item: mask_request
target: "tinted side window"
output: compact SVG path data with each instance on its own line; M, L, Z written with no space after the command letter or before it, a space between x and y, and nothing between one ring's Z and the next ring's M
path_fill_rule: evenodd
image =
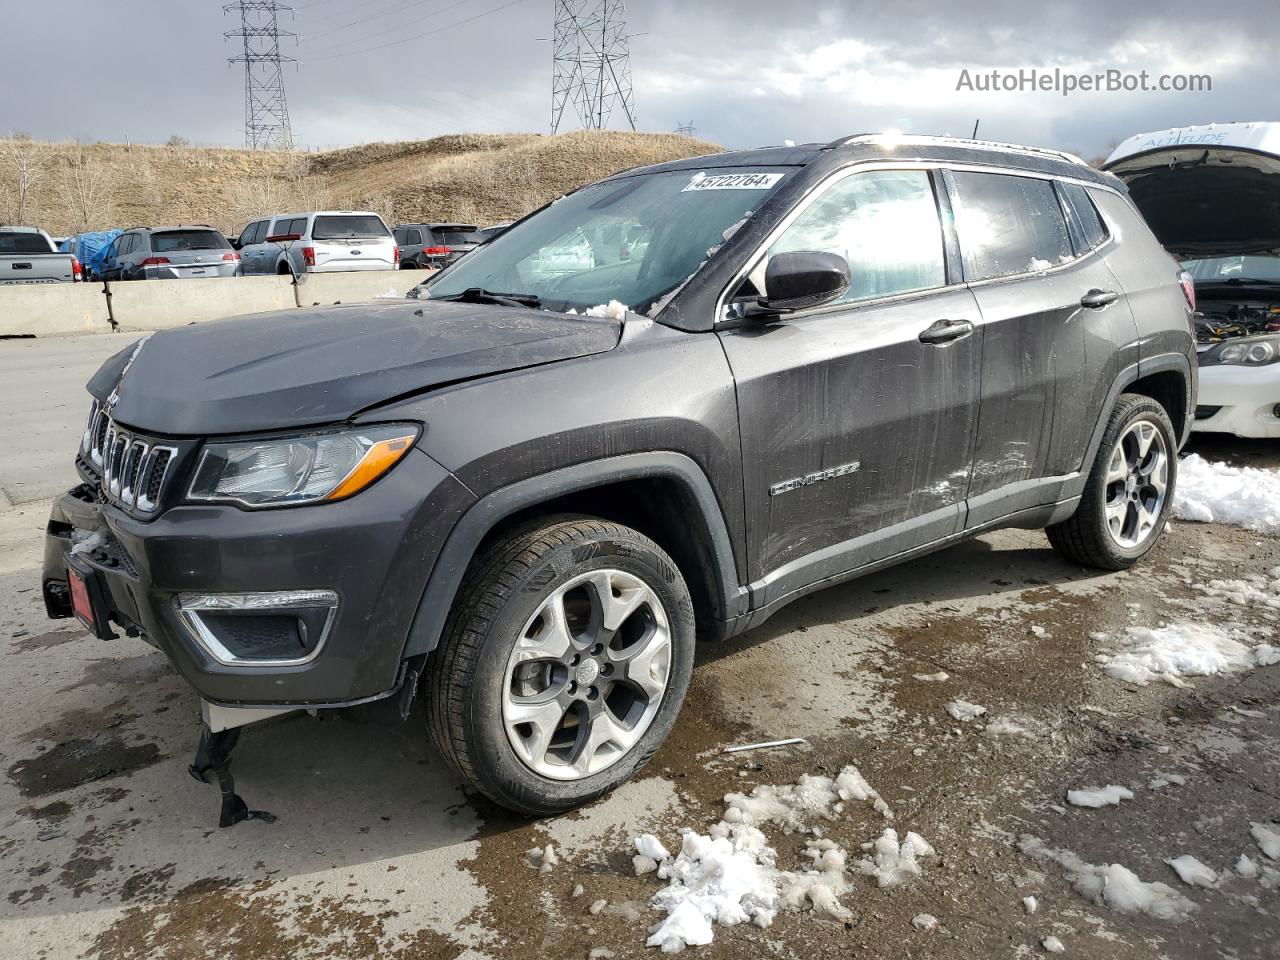
M1066 223L1051 182L1047 180L1001 174L954 172L956 195L953 206L967 280L982 280L1044 270L1071 259L1073 255Z
M1085 188L1077 184L1062 184L1063 191L1070 205L1075 218L1083 231L1086 243L1090 249L1096 248L1106 241L1109 235L1094 204Z
M307 217L292 219L284 233L291 235L296 234L301 236L305 235L307 227Z
M834 253L844 257L850 266L851 285L839 302L849 302L944 286L946 278L942 231L929 173L922 171L876 171L851 175L831 186L802 212L770 249L769 256L784 252L807 250Z
M262 221L252 223L246 227L241 236L241 245L245 246L261 242L264 222Z
M405 231L407 244L422 244L422 232L418 229L410 229Z

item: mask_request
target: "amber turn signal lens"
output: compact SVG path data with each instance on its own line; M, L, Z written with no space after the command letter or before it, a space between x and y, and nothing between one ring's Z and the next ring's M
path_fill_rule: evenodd
M403 436L382 440L372 445L362 458L342 482L324 499L328 501L340 500L354 495L367 487L384 474L408 452L416 438L416 434L411 433Z

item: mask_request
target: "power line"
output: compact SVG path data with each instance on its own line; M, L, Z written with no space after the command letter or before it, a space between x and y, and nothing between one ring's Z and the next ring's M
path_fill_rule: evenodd
M615 108L620 108L630 128L635 129L634 99L630 68L629 37L626 31L625 0L556 0L553 64L551 132L558 132L570 103L584 129L605 129Z
M242 40L242 54L228 59L229 64L245 64L245 146L254 149L292 149L292 136L281 64L295 60L280 53L280 37L295 37L294 33L279 28L279 12L291 12L291 8L274 0L241 0L223 6L224 13L239 13L240 29L224 32L224 38Z
M418 17L375 32L362 37L349 40L348 43L363 43L383 35L402 32L406 27L431 20L455 8L468 5L472 0L459 0L444 7L433 11L424 16ZM325 45L321 44L321 55L337 51L341 47L335 47L330 44L328 49L324 49ZM312 38L313 34L306 34L303 39L309 42ZM322 35L331 31L321 31L316 35Z
M368 53L432 36L497 13L521 3L527 0L512 0L500 6L443 26L433 30L381 44L372 47L316 57L308 58L308 62L327 60Z
M409 0L367 16L359 18L344 24L338 24L324 27L314 33L308 33L307 39L329 34L349 28L372 20L376 20L397 12L429 2L434 0ZM400 28L404 24L396 24L392 29Z

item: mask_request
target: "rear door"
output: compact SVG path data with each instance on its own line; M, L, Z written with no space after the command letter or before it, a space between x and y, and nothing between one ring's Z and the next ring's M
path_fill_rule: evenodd
M1055 181L1045 176L954 169L947 174L966 278L979 306L983 335L981 402L968 503L968 526L976 526L1059 499L1064 485L1079 471L1102 400L1117 371L1116 343L1130 342L1123 330L1133 324L1121 290L1102 257L1074 236Z
M737 384L753 580L760 586L752 605L770 604L803 586L957 532L968 485L979 390L980 341L974 297L961 281L953 241L942 229L934 176L928 170L860 169L822 186L761 255L744 282L760 292L768 256L783 251L816 250L839 254L848 261L853 284L839 303L789 315L771 323L748 322L719 332Z

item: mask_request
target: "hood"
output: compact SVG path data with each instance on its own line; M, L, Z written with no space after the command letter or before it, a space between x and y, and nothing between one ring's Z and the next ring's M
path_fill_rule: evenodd
M1131 139L1110 157L1103 168L1126 181L1131 197L1162 245L1179 259L1280 254L1280 153L1280 142L1252 145L1199 142L1173 142L1154 136L1143 144L1140 137ZM1124 147L1137 140L1138 152L1125 152Z
M108 360L89 383L89 391L101 401L115 390L114 419L143 432L177 436L265 431L341 421L380 403L454 382L612 350L620 339L621 323L615 320L572 316L522 308L426 301L396 301L283 311L193 325L153 334L135 352L133 344Z

